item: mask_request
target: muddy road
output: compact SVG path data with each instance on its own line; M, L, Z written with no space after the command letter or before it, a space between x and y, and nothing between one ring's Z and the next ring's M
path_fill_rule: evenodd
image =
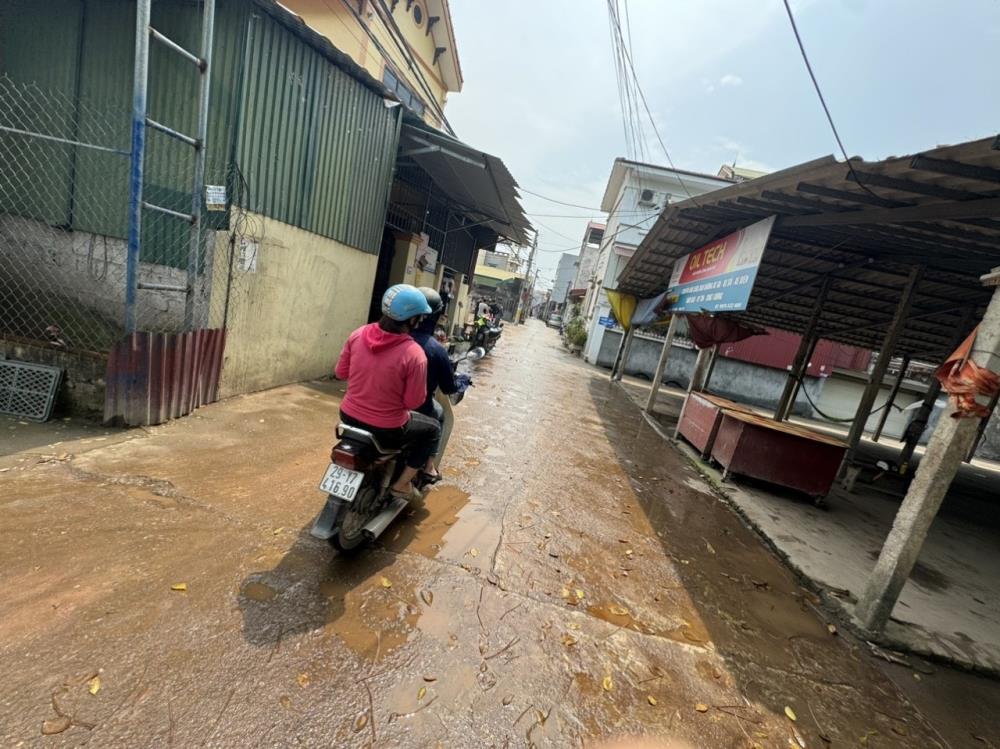
M965 677L951 676L935 691L936 673L887 672L846 633L831 633L812 596L776 561L687 464L650 429L622 390L560 348L555 333L536 323L508 329L493 355L476 365L476 386L460 407L445 466L446 480L360 559L341 559L307 532L324 499L315 488L325 468L340 392L337 382L307 383L225 401L172 424L108 438L77 439L0 458L0 746L28 747L574 747L602 737L638 734L684 738L696 747L986 747L1000 745L994 719L1000 704ZM920 703L935 705L942 722L932 725Z

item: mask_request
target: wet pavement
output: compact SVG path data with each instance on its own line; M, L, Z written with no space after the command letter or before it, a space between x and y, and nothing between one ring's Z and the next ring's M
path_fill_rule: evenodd
M860 644L822 620L816 601L642 418L623 390L561 349L555 332L534 323L507 331L492 355L475 366L476 386L459 408L441 484L361 558L342 559L307 531L324 498L315 488L325 466L340 390L336 382L301 384L214 404L191 417L105 444L68 441L0 458L0 654L5 679L0 696L0 746L259 747L570 747L625 733L684 738L697 747L997 747L1000 698L992 683L935 668L890 670Z

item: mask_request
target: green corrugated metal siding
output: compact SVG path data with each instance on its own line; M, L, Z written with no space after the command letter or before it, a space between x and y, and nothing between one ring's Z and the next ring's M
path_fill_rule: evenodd
M247 208L372 253L378 252L398 138L399 108L387 109L378 95L362 85L250 0L217 0L206 183L234 185L228 166L235 147L237 165L248 183ZM81 104L78 139L119 147L128 144L134 34L134 3L127 0L10 0L0 14L0 69L19 82L31 82ZM128 159L77 150L73 181L67 157L54 159L38 145L39 152L39 172L51 184L20 201L31 209L16 212L86 231L124 238ZM150 46L149 115L188 134L195 130L197 79L195 68L155 43ZM146 198L180 210L189 208L191 150L159 133L150 132L147 139ZM143 236L143 260L182 266L186 225L146 213ZM154 0L152 25L191 49L197 49L200 26L200 3L177 0ZM244 75L241 123L235 122L240 103L241 70Z
M378 253L398 138L399 109L386 107L381 98L329 62L317 51L301 42L294 34L267 16L259 15L251 23L250 59L246 76L243 123L238 162L250 186L250 209L372 253Z

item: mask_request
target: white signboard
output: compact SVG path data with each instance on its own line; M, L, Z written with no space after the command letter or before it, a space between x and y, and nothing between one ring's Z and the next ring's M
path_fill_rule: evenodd
M210 211L224 211L226 207L226 189L224 185L206 185L205 190L205 199L206 209Z
M247 239L241 239L239 246L237 262L240 270L247 273L256 273L257 269L257 260L259 247L258 243Z

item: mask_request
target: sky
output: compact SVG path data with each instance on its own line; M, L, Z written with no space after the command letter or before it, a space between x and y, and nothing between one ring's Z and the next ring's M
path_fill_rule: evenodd
M462 141L502 158L522 188L590 208L599 208L614 158L627 155L616 84L606 0L450 0L464 82L463 91L451 94L444 112ZM663 139L676 167L714 174L726 163L773 171L836 152L837 146L802 61L781 0L631 0L627 2L635 69ZM1000 0L794 0L792 7L809 57L849 155L877 159L1000 133ZM561 251L577 251L588 219L603 220L601 212L570 208L522 192L522 204L539 233L539 283L551 282ZM646 121L649 161L666 164L665 156Z

